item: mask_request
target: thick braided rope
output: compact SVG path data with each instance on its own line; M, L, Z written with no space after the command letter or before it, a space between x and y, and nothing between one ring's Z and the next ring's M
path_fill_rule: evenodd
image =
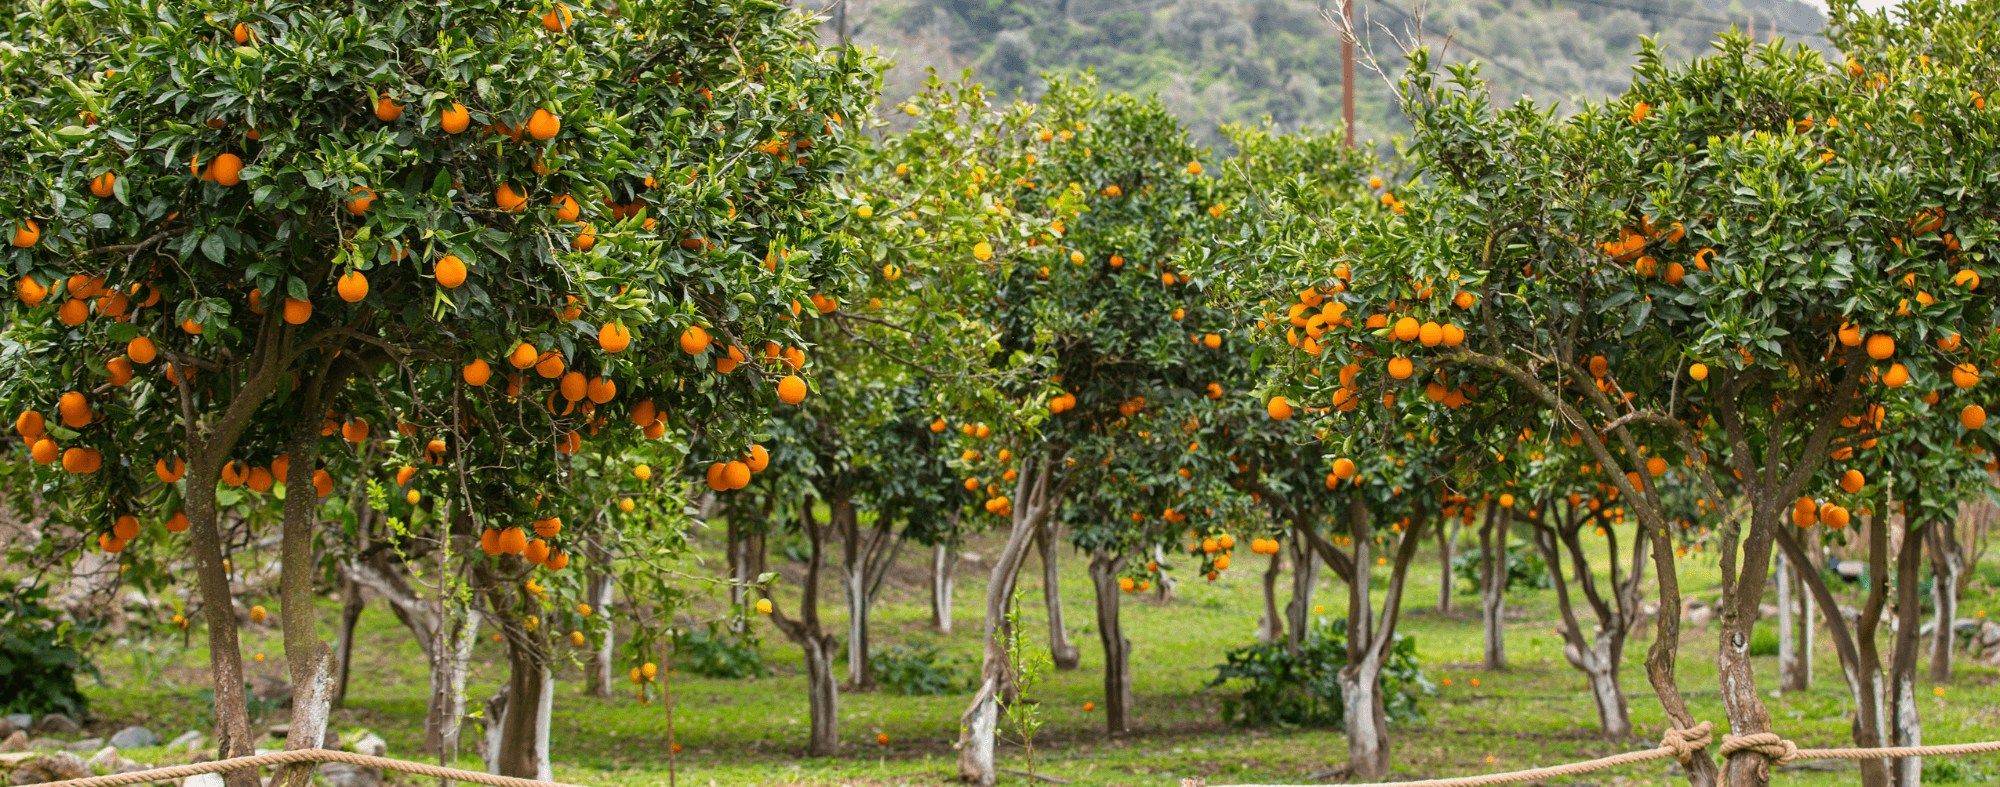
M1719 753L1725 759L1740 751L1753 751L1778 764L1786 764L1798 758L1799 750L1793 742L1782 738L1775 733L1766 732L1743 735L1723 734Z
M1521 771L1427 780L1377 783L1373 787L1485 787L1577 775L1614 767L1670 758L1686 763L1709 743L1712 724L1705 721L1689 729L1669 729L1658 747L1650 750L1623 753L1593 760ZM1294 785L1238 785L1234 787L1301 787Z
M301 749L126 773L47 783L39 787L113 787L182 778L190 776L296 763L339 762L366 767L501 787L574 787L557 783L509 777L325 749Z

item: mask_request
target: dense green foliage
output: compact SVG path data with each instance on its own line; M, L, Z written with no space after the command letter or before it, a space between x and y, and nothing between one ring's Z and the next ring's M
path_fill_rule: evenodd
M1229 650L1208 687L1240 687L1240 694L1222 701L1221 712L1224 722L1244 726L1336 726L1343 724L1343 700L1336 674L1346 665L1346 618L1315 622L1296 649L1282 642L1259 643ZM1421 723L1426 720L1419 700L1437 694L1437 688L1423 672L1414 637L1397 633L1382 678L1385 710L1391 723L1406 724Z

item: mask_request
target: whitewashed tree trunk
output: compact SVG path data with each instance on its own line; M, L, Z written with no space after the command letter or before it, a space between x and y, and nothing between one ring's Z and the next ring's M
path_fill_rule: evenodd
M1081 664L1081 649L1068 638L1064 617L1060 584L1059 555L1062 545L1062 530L1060 522L1050 516L1039 530L1036 541L1042 566L1043 582L1043 595L1050 632L1050 646L1052 665L1058 671L1076 670Z
M1778 649L1779 681L1781 691L1797 691L1796 685L1801 669L1795 626L1797 616L1792 567L1785 555L1780 553L1775 556L1774 580L1777 595L1779 645Z
M1106 732L1111 735L1118 735L1129 731L1133 699L1130 666L1131 643L1124 637L1119 615L1121 599L1118 579L1126 564L1124 554L1114 555L1100 548L1093 554L1089 569L1095 591L1097 628L1105 654L1104 697Z
M1964 556L1960 550L1954 522L1940 521L1926 528L1925 536L1934 577L1933 583L1934 627L1930 649L1929 678L1934 684L1949 684L1953 677L1954 622L1957 617L1961 576L1965 570Z
M1050 450L1024 458L1017 479L1008 540L996 558L987 586L980 690L960 718L959 779L968 783L990 787L997 779L993 756L1000 698L1009 694L1009 667L1003 639L1004 617L1009 606L1015 581L1036 533L1066 493L1069 479L1057 480L1063 462L1061 450Z
M1486 521L1479 533L1482 550L1480 565L1483 657L1484 668L1498 671L1507 669L1504 635L1505 591L1509 581L1508 550L1509 527L1513 512L1491 503L1486 510Z
M957 551L946 544L942 543L933 546L931 589L931 602L932 624L937 632L948 634L953 632L953 619L952 598L955 587L955 569L959 558Z

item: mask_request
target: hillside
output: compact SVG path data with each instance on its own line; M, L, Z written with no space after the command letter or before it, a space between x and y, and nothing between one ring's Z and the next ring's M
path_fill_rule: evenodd
M1295 0L1150 0L850 0L849 6L829 3L822 37L837 41L843 25L854 44L879 47L900 62L885 88L884 105L891 105L915 90L929 67L948 77L968 67L993 90L1036 97L1044 71L1094 69L1108 87L1140 94L1155 93L1211 145L1219 142L1218 125L1269 118L1281 129L1339 124L1341 94L1340 36L1319 7ZM1357 69L1357 114L1362 138L1384 142L1407 127L1393 108L1389 85L1403 66L1403 51L1421 25L1423 42L1450 62L1479 61L1497 96L1525 95L1568 108L1620 92L1627 86L1640 35L1658 36L1676 60L1705 52L1714 36L1730 28L1752 29L1760 41L1801 41L1826 51L1822 11L1810 4L1786 0L1449 0L1414 6L1405 1L1357 0L1355 22L1366 34L1361 58L1379 63L1379 73L1363 62Z

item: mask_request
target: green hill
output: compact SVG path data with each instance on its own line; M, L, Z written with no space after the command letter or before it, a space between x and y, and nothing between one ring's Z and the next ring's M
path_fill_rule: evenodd
M830 5L822 36L838 39L842 10L853 43L879 47L901 63L889 79L883 102L889 106L915 90L928 67L948 76L969 67L992 89L1033 98L1040 92L1042 72L1094 69L1108 87L1139 94L1155 93L1209 144L1219 143L1218 125L1269 118L1282 129L1338 126L1341 106L1341 36L1326 15L1335 9L1292 0L1151 0L850 0L851 6ZM1527 96L1564 107L1617 94L1628 84L1639 35L1658 36L1673 59L1702 54L1719 32L1753 26L1760 41L1802 42L1826 52L1829 44L1817 35L1825 16L1815 5L1789 0L1654 0L1445 0L1419 6L1384 0L1357 0L1353 15L1364 36L1356 81L1360 136L1382 142L1407 127L1392 105L1390 83L1403 67L1405 47L1419 40L1449 62L1478 60L1497 97Z

